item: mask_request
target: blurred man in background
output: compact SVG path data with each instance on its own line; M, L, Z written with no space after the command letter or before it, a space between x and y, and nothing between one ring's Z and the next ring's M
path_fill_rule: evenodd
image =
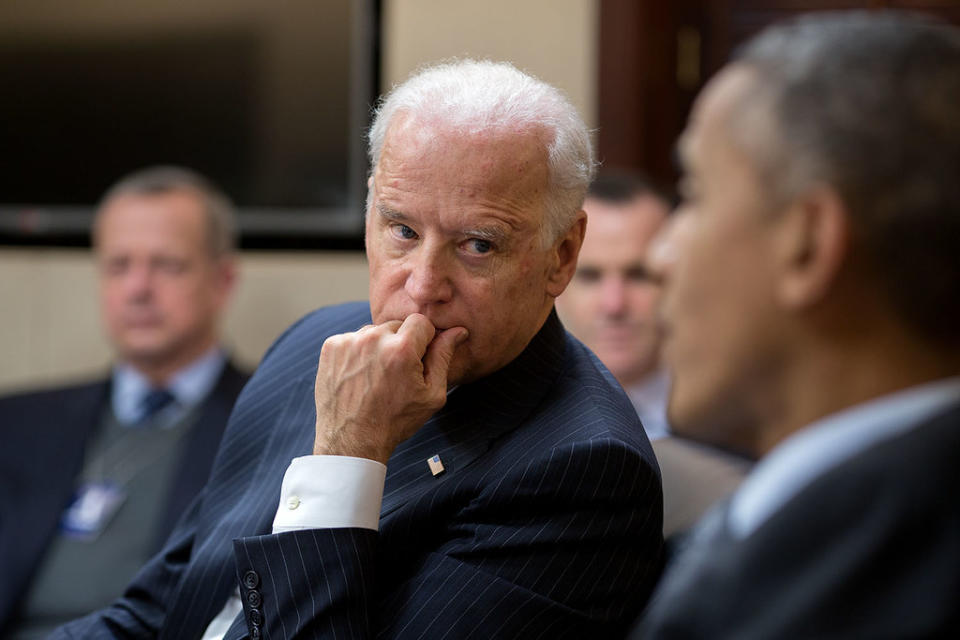
M109 377L79 385L0 398L4 445L0 450L0 565L6 573L0 588L0 628L8 638L42 637L57 624L97 608L117 597L143 562L156 551L205 482L230 410L247 377L229 360L219 339L220 321L235 283L233 208L226 197L201 176L184 169L158 166L123 178L106 193L94 221L93 242L99 275L103 326L117 358Z
M670 199L640 172L608 171L599 173L590 186L583 206L588 216L587 230L573 280L557 301L557 309L567 327L593 351L621 383L630 398L653 446L662 472L664 498L664 533L668 536L690 527L712 503L729 494L739 483L749 466L746 460L708 446L671 435L666 416L669 376L660 359L661 334L655 309L661 286L647 264L652 239L664 226L671 211Z
M684 204L653 256L654 271L663 278L664 356L673 376L668 416L676 432L763 457L729 502L711 511L695 529L684 552L669 569L636 637L706 638L957 637L960 622L960 331L960 30L904 13L852 13L809 16L765 31L713 79L698 100L681 142Z
M625 172L600 173L590 187L583 206L588 218L588 228L573 280L557 302L558 311L569 330L586 344L610 370L627 392L651 441L668 436L669 430L666 419L666 400L669 383L667 374L660 366L659 352L660 334L654 311L659 286L652 278L646 266L646 256L651 240L666 220L671 208L667 197L658 191L645 176Z

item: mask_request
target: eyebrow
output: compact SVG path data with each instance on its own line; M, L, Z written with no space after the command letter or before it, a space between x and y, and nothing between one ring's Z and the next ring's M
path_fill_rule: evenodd
M379 202L376 206L377 211L381 216L390 220L401 222L407 221L409 218L404 214L398 211L392 209Z
M508 235L504 233L500 228L492 227L483 227L472 229L465 229L462 233L469 236L487 241L497 246L503 246L508 241Z

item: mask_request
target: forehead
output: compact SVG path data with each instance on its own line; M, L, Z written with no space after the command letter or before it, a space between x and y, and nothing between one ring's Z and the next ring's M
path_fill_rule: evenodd
M584 209L588 215L587 230L581 252L581 259L588 255L591 259L605 256L622 255L642 257L649 243L663 224L669 212L667 205L654 196L643 195L624 202L611 202L588 197L584 203Z
M681 161L686 169L696 169L697 165L716 155L734 151L734 143L742 143L742 133L737 125L743 120L743 113L748 107L753 115L757 112L757 101L749 99L756 86L756 74L744 65L734 64L723 69L708 84L694 104L689 122L678 143L678 149Z
M397 115L388 129L375 175L375 189L379 200L392 204L416 198L420 207L432 201L440 209L454 201L459 206L489 207L527 212L545 196L548 184L547 151L539 132L501 129L476 132L463 132L441 123L425 122L403 115Z
M105 203L96 221L96 243L99 247L146 246L176 250L188 250L200 247L205 242L207 231L207 222L202 203L196 194L186 189L155 194L140 194L134 193L118 194Z

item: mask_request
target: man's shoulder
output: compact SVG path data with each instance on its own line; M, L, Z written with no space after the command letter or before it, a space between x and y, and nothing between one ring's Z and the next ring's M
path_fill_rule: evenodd
M36 459L30 451L50 451L51 442L60 446L53 448L65 455L74 455L70 452L76 447L81 447L86 433L94 427L104 406L109 400L109 379L27 391L0 397L0 422L5 439L2 457L5 465L13 465L19 467Z
M369 303L365 301L354 301L320 308L306 314L296 322L285 332L284 337L294 337L300 339L308 339L312 337L325 337L339 333L353 331L371 322L371 317Z
M854 628L869 619L889 622L892 635L915 635L911 616L923 609L935 617L953 607L941 585L956 580L956 569L942 560L960 551L960 505L956 500L960 470L960 406L875 445L818 477L750 536L714 553L727 556L737 566L728 573L737 579L723 585L743 594L745 589L789 576L790 589L806 598L808 610L800 608L793 612L812 630L808 635L816 638L818 630L844 619ZM753 590L754 603L777 602L776 589L763 594ZM882 610L875 603L880 601L896 603Z
M960 503L954 500L944 501L943 496L958 489L957 483L960 478L960 405L956 405L895 436L877 443L819 477L786 508L802 509L825 500L851 503L844 512L853 516L865 509L886 510L897 507L913 509L920 504L941 508L948 505L955 512L960 511Z
M636 412L623 389L597 357L576 338L567 333L566 337L564 366L551 390L551 404L554 409L563 412L575 411L581 423L591 424L597 436L624 439L631 442L643 441L645 450L650 448Z
M99 402L106 394L109 387L109 378L105 377L84 381L73 382L55 386L50 386L18 391L0 395L0 413L6 414L10 412L29 411L39 411L56 413L74 411L78 403L85 404L92 402Z

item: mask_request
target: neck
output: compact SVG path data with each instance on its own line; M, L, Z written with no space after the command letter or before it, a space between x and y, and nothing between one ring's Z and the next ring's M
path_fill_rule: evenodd
M622 387L626 389L643 385L654 379L660 374L662 370L657 361L652 364L638 373L634 372L626 376L615 376Z
M197 360L217 344L215 338L210 338L187 350L182 350L172 356L161 358L132 358L127 360L128 364L149 380L152 386L159 387L166 387L174 375Z
M848 335L835 342L823 344L819 350L808 350L805 355L779 383L779 393L773 393L783 401L766 408L770 411L756 442L757 454L764 455L788 436L815 421L837 412L881 396L932 381L960 374L960 355L953 349L938 348L900 334L879 339L851 340Z

